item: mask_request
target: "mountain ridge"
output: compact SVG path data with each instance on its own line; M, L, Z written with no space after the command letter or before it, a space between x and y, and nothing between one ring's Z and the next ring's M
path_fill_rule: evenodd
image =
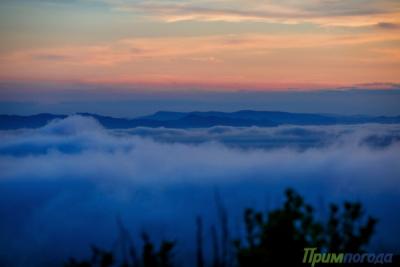
M327 125L376 123L387 124L400 123L400 116L388 116L344 115L309 113L295 113L280 111L268 111L241 110L233 112L208 111L204 112L199 111L187 112L159 111L146 116L131 118L118 118L90 113L76 113L75 115L90 117L95 119L106 128L113 129L119 129L141 127L189 128L203 128L215 126L223 126L246 127L250 126L271 127L281 125ZM65 119L68 115L62 114L41 113L39 114L25 116L17 115L0 115L0 130L6 130L28 128L39 128L56 119Z

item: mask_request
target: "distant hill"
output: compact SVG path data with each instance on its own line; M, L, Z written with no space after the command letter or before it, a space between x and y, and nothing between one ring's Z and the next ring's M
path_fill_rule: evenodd
M41 114L33 115L29 116L7 115L0 115L0 129L4 130L5 129L10 129L31 128L37 128L41 127L45 125L52 120L57 119L62 119L67 117L66 115L62 115L48 114L45 113Z
M379 123L386 124L400 123L400 116L391 117L383 116L349 116L320 114L302 113L295 113L271 111L263 111L244 110L235 112L217 112L213 111L207 112L176 112L160 111L151 115L131 119L123 118L117 118L87 113L78 113L79 115L92 117L99 121L104 127L111 129L119 129L139 127L156 127L179 128L200 128L216 126L234 126L238 127L253 126L258 126L269 127L287 124L288 125L324 125L347 124ZM10 115L0 115L0 129L4 130L26 128L38 128L45 125L52 120L65 118L68 115L42 114L28 116Z

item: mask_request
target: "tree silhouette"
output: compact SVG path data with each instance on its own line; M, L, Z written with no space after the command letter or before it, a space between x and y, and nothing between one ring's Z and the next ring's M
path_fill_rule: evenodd
M170 267L174 266L172 259L172 251L175 246L175 242L171 241L162 241L158 250L156 250L147 233L142 233L142 242L143 240L142 254L140 259L138 259L135 253L131 253L135 251L132 245L128 248L130 252L130 258L124 258L118 262L115 252L100 249L94 246L92 248L92 257L90 261L87 260L79 261L73 258L69 260L65 267Z
M331 204L328 218L324 221L316 220L313 207L305 202L301 196L291 189L285 191L286 197L282 207L271 211L266 214L249 209L244 210L245 237L229 243L228 220L227 212L219 195L216 193L216 202L218 210L221 236L221 242L219 242L217 226L212 225L210 236L212 256L211 267L223 267L236 266L240 267L293 266L302 266L304 248L317 248L322 251L352 253L359 253L364 252L365 248L374 232L375 226L377 221L371 217L365 218L361 203L344 202L343 207ZM146 233L142 234L143 247L139 258L128 232L119 219L118 222L120 236L118 241L121 257L117 257L117 252L104 250L92 246L92 260L78 261L72 258L64 267L173 267L173 250L176 242L168 241L162 241L157 250ZM195 234L197 246L196 266L201 267L207 266L203 253L203 223L201 217L196 218L197 230ZM234 254L228 252L233 248ZM191 266L196 264L188 264L184 266Z
M363 221L363 213L361 203L355 203L345 202L341 211L337 205L331 205L329 218L327 222L318 222L314 217L314 209L309 205L305 203L302 197L289 188L286 192L286 199L282 208L277 209L270 212L266 216L259 212L255 212L251 209L246 209L244 213L244 217L246 232L246 237L244 243L239 240L234 241L236 249L236 257L238 266L254 267L263 266L301 266L304 253L304 248L315 247L323 251L336 252L362 252L364 248L368 243L374 231L376 220L370 217Z

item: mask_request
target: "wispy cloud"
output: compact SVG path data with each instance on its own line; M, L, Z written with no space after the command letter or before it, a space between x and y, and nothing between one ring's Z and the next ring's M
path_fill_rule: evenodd
M326 26L362 26L373 25L383 21L388 23L399 22L400 5L396 0L373 1L326 1L317 0L295 1L251 1L236 0L234 1L136 1L132 2L128 1L107 1L110 5L114 6L117 10L134 12L144 16L169 22L173 22L186 20L209 21L224 21L231 22L254 21L291 24L306 23L313 23Z
M257 1L235 0L228 1L224 0L211 1L207 0L196 1L192 0L179 1L173 0L153 0L149 1L143 0L86 0L66 1L44 0L34 0L37 2L56 5L75 4L96 5L100 4L108 6L113 10L125 12L132 12L147 18L169 22L185 21L189 20L198 21L211 21L242 22L247 21L292 24L307 23L314 23L318 25L329 26L348 26L353 27L366 26L370 26L381 23L399 23L400 6L399 2L395 0L382 0L378 1L370 0L361 1L353 0L346 1L336 0L304 0L300 1L282 0Z
M376 25L379 28L390 30L396 30L400 29L400 24L398 23L381 22Z
M151 37L125 38L120 40L89 45L76 45L26 49L0 55L2 62L0 66L2 79L47 79L45 77L92 81L136 82L152 80L156 82L167 79L173 82L195 82L195 76L200 81L207 77L207 82L221 83L229 81L243 83L248 82L261 83L260 71L266 68L271 69L273 65L296 61L292 64L284 64L287 71L292 68L297 70L295 76L307 77L305 79L292 79L292 83L325 83L333 80L326 78L311 78L309 74L303 76L302 71L311 71L319 66L326 67L338 64L347 65L351 64L356 65L363 64L368 60L368 64L397 64L392 55L399 52L397 48L390 48L392 53L380 52L389 48L381 48L379 44L400 40L400 36L397 31L350 34L346 33L334 34L325 33L289 34L232 34L201 36L175 37ZM307 58L316 61L312 64L303 64L301 69L295 67L302 54L298 51L304 51L305 54L312 54ZM209 73L211 64L219 66L212 75L201 73ZM349 77L352 83L359 82L373 82ZM371 78L380 81L394 81L393 78L377 79L371 76ZM346 50L356 52L346 55L341 52ZM378 75L383 69L379 68L373 75ZM371 52L379 55L379 57L371 57ZM263 81L263 83L276 82L276 80ZM385 76L390 76L392 72L385 72ZM232 63L236 66L232 72ZM348 79L340 83L349 83ZM364 68L365 64L359 67ZM238 66L248 66L243 68Z
M348 85L357 83L384 82L398 82L400 64L398 59L400 34L400 2L393 0L374 1L370 0L360 1L315 0L295 1L290 0L252 1L237 0L229 1L186 1L160 0L144 1L78 0L72 1L34 0L43 4L41 12L26 1L20 1L28 13L36 14L29 17L10 16L5 18L6 39L5 48L0 51L0 80L56 81L122 83L177 83L195 84L203 82L211 84L275 84L279 83L304 84L333 84ZM53 12L72 19L59 20ZM189 23L169 23L187 20L193 21ZM216 21L231 22L236 23L216 23ZM269 22L264 24L244 22ZM89 12L88 6L96 7ZM24 34L14 29L23 29ZM71 5L63 11L64 5ZM76 17L75 10L80 10ZM36 19L43 16L43 20Z

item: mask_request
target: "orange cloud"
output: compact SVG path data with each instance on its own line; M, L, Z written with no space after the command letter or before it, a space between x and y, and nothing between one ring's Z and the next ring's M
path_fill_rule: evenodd
M400 5L397 0L365 1L361 2L352 0L346 1L335 0L331 1L315 0L292 1L280 0L262 1L235 0L231 1L186 1L182 2L170 1L140 1L133 3L114 1L107 2L120 11L131 12L154 19L168 22L189 21L187 20L200 21L215 21L238 22L250 21L288 24L311 23L326 26L345 26L349 27L372 26L383 22L392 24L400 22Z
M380 44L400 40L398 31L379 32L374 34L360 33L355 35L345 34L280 34L270 35L260 34L224 35L193 37L174 37L130 38L104 44L56 47L16 51L1 55L0 79L29 79L132 82L199 83L203 82L216 84L227 83L249 84L290 83L296 84L327 83L334 81L339 84L381 81L396 82L400 76L399 64L393 61L393 55L397 56L399 50L385 48Z

